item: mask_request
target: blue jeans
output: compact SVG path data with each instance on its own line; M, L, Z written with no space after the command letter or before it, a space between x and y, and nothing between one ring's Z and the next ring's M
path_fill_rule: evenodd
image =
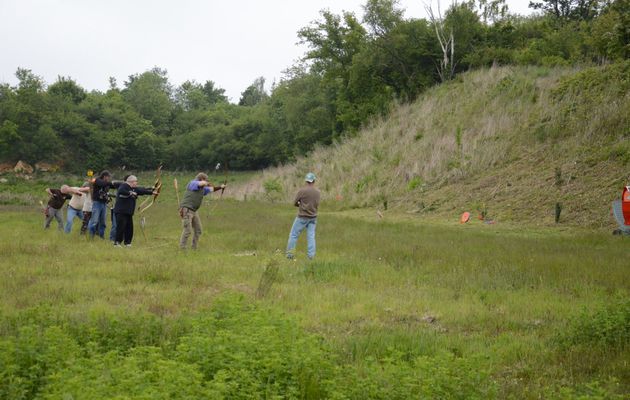
M65 227L65 233L70 233L72 230L74 218L78 218L83 221L83 214L82 210L77 210L70 206L68 206L67 211L67 219Z
M106 226L107 213L108 209L106 203L95 201L93 202L92 215L88 227L91 238L96 234L96 230L98 229L98 233L101 238L105 238L104 237Z
M117 219L112 209L111 214L111 218L112 226L110 231L109 240L114 242L116 241L117 225Z
M305 218L297 217L294 222L290 233L287 248L287 257L292 258L293 256L293 252L297 244L298 239L303 230L306 229L307 233L307 255L309 259L313 259L316 251L316 242L315 238L317 219L315 218Z

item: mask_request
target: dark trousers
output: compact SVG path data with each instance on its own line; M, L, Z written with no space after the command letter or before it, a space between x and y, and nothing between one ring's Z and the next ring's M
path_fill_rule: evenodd
M92 213L91 211L87 211L83 213L83 219L81 228L80 232L82 236L83 235L87 232L89 222L91 218Z
M116 220L116 242L121 244L124 240L124 244L131 244L133 237L133 219L132 215L118 213L115 214Z

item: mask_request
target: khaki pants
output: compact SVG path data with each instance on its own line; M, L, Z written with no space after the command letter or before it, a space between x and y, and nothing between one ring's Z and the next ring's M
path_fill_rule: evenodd
M182 219L182 223L183 229L182 234L180 240L180 248L185 249L187 245L188 239L192 233L193 234L192 245L192 249L197 249L198 240L202 233L202 229L201 220L198 213L185 207L183 207L180 211Z
M48 206L47 209L46 217L44 227L46 229L48 229L53 219L57 219L56 220L58 224L58 228L60 231L63 230L63 210L61 209L56 209L52 207Z

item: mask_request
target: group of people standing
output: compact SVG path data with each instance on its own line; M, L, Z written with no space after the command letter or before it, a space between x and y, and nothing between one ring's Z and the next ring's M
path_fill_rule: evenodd
M133 239L133 217L136 207L136 200L138 196L155 194L154 188L147 188L139 187L137 177L133 175L126 175L122 181L113 181L111 173L105 169L98 177L86 182L80 187L73 187L63 184L60 189L47 188L49 199L45 212L46 217L44 227L48 230L53 219L57 220L59 228L69 234L72 230L75 218L82 220L81 235L89 233L90 237L98 236L105 239L109 209L108 205L114 196L116 201L111 211L112 227L110 233L110 239L117 246L123 245L130 246ZM62 228L63 222L63 207L66 200L69 200L65 228ZM113 188L117 193L113 196L110 192Z
M115 196L115 203L112 209L112 226L109 239L117 246L131 246L134 231L133 216L136 210L136 201L139 196L157 195L155 187L139 187L136 175L126 175L122 181L113 181L111 172L104 170L97 177L86 182L80 188L63 185L60 189L50 188L46 189L49 199L45 212L46 217L44 227L48 230L53 219L57 220L60 230L71 233L75 217L82 221L81 234L89 233L90 237L98 236L104 240L107 223L108 205ZM209 182L207 174L200 173L187 184L185 193L179 205L179 213L182 220L182 232L179 243L180 249L186 249L190 238L192 236L191 248L196 250L203 230L198 212L202 205L204 197L215 191L225 190L226 184L216 186ZM315 232L317 220L317 213L320 200L320 192L315 186L316 175L308 173L305 178L306 184L296 195L294 204L299 210L290 232L286 254L288 259L294 259L294 252L300 233L306 229L308 246L307 255L310 260L315 257ZM69 199L65 228L63 228L63 205ZM114 197L110 190L116 190Z

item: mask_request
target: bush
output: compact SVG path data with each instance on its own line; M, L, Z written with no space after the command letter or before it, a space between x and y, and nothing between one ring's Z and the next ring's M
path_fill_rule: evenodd
M496 397L496 385L482 359L458 357L448 354L410 359L408 355L392 352L385 357L364 359L361 363L346 363L317 336L304 331L294 319L272 309L259 307L244 300L242 296L234 295L217 300L210 312L192 317L185 317L162 324L150 317L102 315L81 319L45 312L44 308L25 311L11 318L2 317L3 337L0 341L0 399L22 400L29 399L183 399L217 398L242 399L260 398L345 399L405 399L410 398L487 399Z
M278 178L274 178L272 179L268 179L263 182L263 187L266 195L271 201L275 200L281 196L283 192L283 188Z
M560 343L563 348L568 348L572 346L581 346L594 347L608 351L621 350L630 346L630 298L620 298L594 311L589 310L585 310L578 316L572 320L566 332L559 336Z

